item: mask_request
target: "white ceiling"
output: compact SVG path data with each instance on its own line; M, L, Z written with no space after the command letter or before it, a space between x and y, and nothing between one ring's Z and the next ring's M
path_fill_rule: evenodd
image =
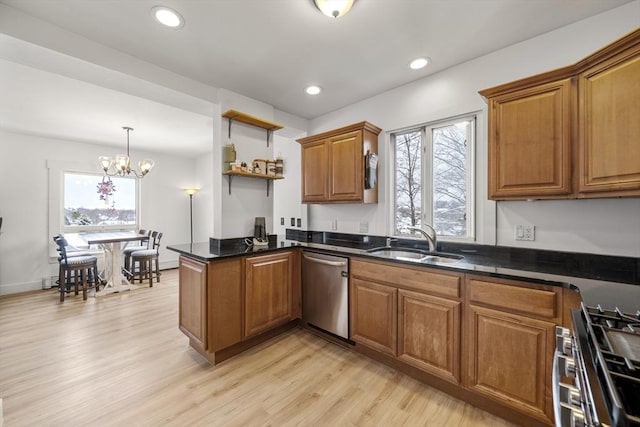
M227 89L274 106L279 110L305 118L313 118L458 64L624 4L629 0L358 0L349 14L337 20L322 15L309 0L0 0L4 4L81 36L212 87ZM71 81L55 75L38 74L38 70L20 70L23 65L0 60L1 79L20 77L20 85L5 81L3 96L12 91L21 108L16 112L6 107L0 110L4 127L24 127L29 120L23 117L32 114L30 126L38 126L34 132L49 133L63 137L70 117L86 126L81 129L89 141L122 143L122 129L132 111L148 111L149 120L159 113L153 137L170 140L185 134L182 153L194 155L200 151L198 139L205 137L210 141L210 123L197 135L185 136L189 128L203 117L160 105L150 105L132 96L77 82L74 89ZM175 8L185 17L186 25L180 30L163 29L150 15L151 8L159 4ZM418 56L429 56L433 62L426 69L415 71L408 68L409 61ZM304 94L303 89L309 83L323 87L323 92L314 98ZM106 121L113 134L92 135L89 131L103 127ZM18 86L25 87L28 102L19 102ZM67 96L61 103L59 96L63 87ZM134 106L124 111L122 105Z

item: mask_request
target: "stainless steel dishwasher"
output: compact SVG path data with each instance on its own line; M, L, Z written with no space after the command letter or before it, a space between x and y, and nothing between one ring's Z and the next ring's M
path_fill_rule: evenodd
M311 252L303 251L302 270L303 277L302 284L302 312L303 320L309 324L343 338L349 339L348 298L348 258L339 257Z

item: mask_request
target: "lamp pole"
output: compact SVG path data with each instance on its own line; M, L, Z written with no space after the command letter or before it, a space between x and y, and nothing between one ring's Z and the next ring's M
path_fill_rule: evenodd
M190 203L190 243L192 246L193 242L193 195L197 193L199 189L192 188L184 189L184 191L189 195Z

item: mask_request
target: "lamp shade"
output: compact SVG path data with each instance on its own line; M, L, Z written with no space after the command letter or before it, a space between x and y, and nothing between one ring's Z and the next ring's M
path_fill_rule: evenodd
M138 162L138 164L141 172L143 176L147 174L153 168L154 164L155 164L153 160L149 159L144 159Z
M337 18L342 16L346 14L351 8L355 0L314 0L315 5L321 12L327 16Z

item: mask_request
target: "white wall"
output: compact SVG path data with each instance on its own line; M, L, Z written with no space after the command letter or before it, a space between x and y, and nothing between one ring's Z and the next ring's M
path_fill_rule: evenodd
M214 231L213 238L233 238L253 235L255 217L265 217L268 234L283 233L284 229L280 225L280 217L285 215L300 218L301 213L299 181L300 173L299 165L300 159L298 143L288 135L298 135L305 131L287 127L289 122L297 126L306 125L307 121L285 113L279 112L269 105L224 89L219 89L221 113L232 109L271 121L276 121L275 116L282 120L277 122L285 126L283 130L277 131L272 135L268 147L266 130L233 121L231 128L231 137L229 137L227 119L221 119L219 145L214 144L213 174L217 177L222 176L223 166L221 155L223 145L234 144L236 152L237 160L250 163L255 159L274 159L280 151L285 157L285 179L271 182L269 196L267 196L267 180L236 177L231 180L231 194L229 194L229 176L223 176L220 182L220 193L218 201L220 207L220 227ZM286 199L290 194L283 199L283 191L292 191L295 186L295 197ZM274 205L278 206L276 215L274 217Z
M536 227L536 242L516 242L523 247L597 253L640 257L640 199L620 199L565 201L552 202L546 201L497 203L487 200L486 104L478 94L479 90L574 63L616 39L638 28L640 21L640 0L476 59L357 103L310 121L309 135L364 120L383 128L379 141L381 158L380 179L380 202L376 205L310 205L309 212L310 228L316 230L330 230L331 220L338 219L338 232L358 232L360 221L369 221L369 233L384 235L389 233L388 160L389 133L394 130L475 111L481 111L477 137L476 182L477 195L476 221L477 239L478 243L517 246L513 236L513 225L525 220Z
M49 278L56 273L57 263L50 256L54 251L51 237L61 231L49 225L50 209L59 204L58 182L50 182L48 166L68 164L83 165L87 172L100 172L97 161L98 155L112 155L115 148L18 134L0 131L0 214L4 219L0 241L0 294L11 293L42 288L42 278ZM152 171L141 183L141 227L163 231L163 246L189 241L189 211L188 198L181 189L192 185L195 181L196 161L191 159L132 150L131 155L133 159L148 157L155 159L156 165ZM163 249L160 256L161 267L177 267L177 253Z

